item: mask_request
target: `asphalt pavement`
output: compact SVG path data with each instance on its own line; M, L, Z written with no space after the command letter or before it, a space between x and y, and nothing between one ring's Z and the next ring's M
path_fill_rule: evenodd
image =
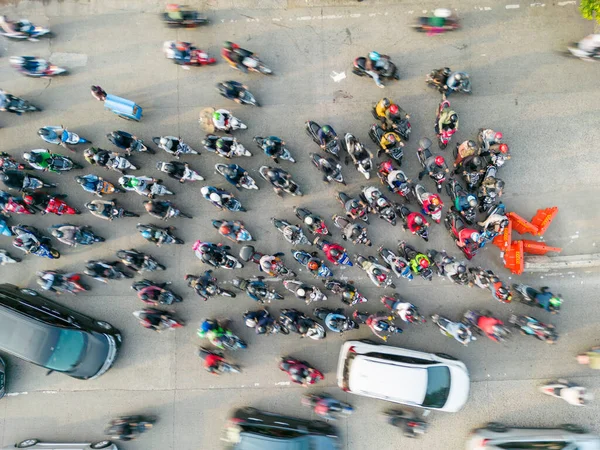
M329 124L340 134L351 132L374 151L368 136L372 105L384 95L396 101L411 114L412 136L406 147L403 170L414 179L420 169L415 153L421 135L434 140L433 124L440 95L426 86L423 78L431 69L446 66L470 73L474 95L449 97L460 118L460 129L451 144L475 137L478 129L486 126L503 132L513 157L499 173L507 186L504 201L508 209L530 219L537 209L558 205L559 213L542 240L563 249L563 255L597 253L599 209L595 203L600 191L594 145L599 140L597 66L562 56L565 46L592 31L592 24L581 19L573 2L541 3L454 2L465 27L459 32L431 37L408 28L418 15L437 6L430 2L355 1L209 1L191 4L205 9L212 22L208 27L180 30L164 28L158 17L161 6L157 1L12 2L1 9L11 17L24 16L53 30L55 38L34 43L1 41L0 87L43 108L42 113L0 116L3 150L15 155L46 146L35 133L43 125L63 125L103 148L113 149L104 134L117 129L129 131L149 142L154 135L178 135L203 155L182 157L207 180L183 186L165 177L165 184L177 194L172 200L194 218L171 221L186 245L153 247L135 233L135 223L159 223L146 216L107 223L86 213L74 217L39 216L10 218L44 229L56 223L87 224L107 240L104 244L72 249L57 243L63 257L54 261L26 255L22 264L0 267L1 281L34 288L36 270L80 271L86 259L113 259L118 248L135 248L155 255L168 269L147 277L159 281L173 280L173 289L186 299L174 308L189 326L171 333L155 334L139 326L131 313L143 306L126 280L105 284L89 279L90 293L59 297L58 301L97 318L107 320L123 332L124 344L114 368L95 381L78 381L8 357L8 396L0 401L0 441L4 446L31 437L48 440L100 440L105 424L114 416L131 413L152 414L159 418L154 430L123 449L218 449L221 429L230 409L245 405L306 418L317 418L299 403L303 388L293 386L277 367L279 356L290 355L308 360L325 374L325 380L309 391L326 391L356 406L354 415L339 424L344 448L463 448L468 431L489 421L538 426L578 423L600 434L598 403L579 409L537 393L537 385L559 376L579 381L600 396L600 381L594 372L575 363L574 355L600 342L595 334L600 315L596 307L599 273L593 269L513 276L502 268L498 248L489 246L472 263L491 268L506 280L545 285L566 298L562 314L552 317L519 304L501 305L482 290L451 285L446 279L397 281L398 292L427 315L438 313L456 318L470 308L488 309L506 320L512 312L528 313L556 325L561 339L554 347L517 334L504 345L482 339L465 348L440 334L435 325L405 326L404 334L391 338L389 344L426 351L448 353L464 361L472 376L471 395L465 409L456 414L430 413L431 430L419 440L408 441L379 414L393 404L345 394L336 387L335 373L339 348L346 339L371 338L368 328L318 341L289 336L257 336L241 322L242 312L259 306L244 295L203 301L186 288L185 273L199 274L208 268L195 258L190 246L198 239L224 243L211 225L212 218L242 219L262 252L285 251L285 259L303 281L313 281L291 258L290 246L268 220L272 217L294 220L293 206L304 206L323 216L332 228L331 215L344 213L334 196L340 189L355 195L363 185L379 183L376 177L368 181L349 164L342 169L349 186L325 185L307 155L319 150L303 129L306 119ZM251 171L261 190L237 192L248 213L220 212L198 195L203 185L231 188L213 169L222 159L201 149L200 110L210 106L228 108L250 128L235 135L255 156L234 161ZM203 343L196 335L197 324L205 317L233 318L233 331L249 342L248 350L227 356L244 368L241 375L215 377L203 371L196 349ZM252 136L275 134L284 139L298 163L281 162L305 191L303 198L278 197L257 173L260 166L271 162L252 142ZM380 244L394 249L401 238L421 249L445 249L457 258L461 255L442 225L433 225L429 244L374 217L368 230L375 244L370 250L347 244L350 253L374 254ZM399 67L401 80L386 83L385 90L351 73L352 60L373 49L389 54ZM242 74L231 69L218 55L223 40L231 40L259 54L276 75ZM161 50L164 40L189 40L219 59L215 66L185 69L165 59ZM70 69L70 75L49 81L20 77L8 64L8 56L35 54ZM91 84L100 84L107 92L130 99L144 107L142 122L125 122L109 112L88 92ZM97 173L116 183L118 174L87 167L62 175L43 174L77 209L93 198L72 180L75 174ZM221 98L214 88L215 83L230 79L245 82L263 107L240 106ZM379 297L385 293L373 285L359 268L334 268L335 276L353 280L370 300L361 309L380 311ZM155 163L172 159L159 149L156 155L133 155L140 175L158 176ZM227 288L233 276L258 276L257 267L250 263L238 272L214 271ZM122 206L141 213L143 197L131 193L114 195ZM282 302L268 306L273 314L283 307L312 310L288 294ZM60 148L51 148L84 164L83 145L73 155ZM19 256L7 237L0 238L0 246ZM343 306L332 295L325 306ZM342 243L337 229L332 230L335 240Z

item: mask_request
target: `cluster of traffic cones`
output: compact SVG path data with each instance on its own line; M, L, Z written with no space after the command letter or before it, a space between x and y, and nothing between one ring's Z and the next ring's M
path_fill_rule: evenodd
M504 265L513 273L519 275L523 273L524 269L524 253L539 255L543 255L549 252L559 252L563 249L556 247L551 247L542 242L524 239L516 240L512 241L512 232L514 231L522 235L529 233L535 236L541 236L545 233L558 211L558 207L552 207L538 210L530 222L513 212L506 213L509 220L508 226L504 229L503 233L494 238L493 242L503 253L503 257Z

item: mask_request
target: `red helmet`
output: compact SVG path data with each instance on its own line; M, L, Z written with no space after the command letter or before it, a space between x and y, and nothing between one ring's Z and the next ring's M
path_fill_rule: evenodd
M384 161L381 165L382 169L388 172L391 172L394 168L391 160L386 160L388 161Z
M500 152L506 154L508 153L509 149L507 144L501 144L499 147Z
M497 142L501 140L502 140L503 136L504 135L500 132L496 132L494 138L496 142L497 140Z
M443 156L437 156L436 155L435 160L436 165L440 166L440 167L444 165L445 164L445 160Z
M396 142L396 138L394 134L391 133L386 137L389 142L393 144L394 143Z
M390 114L397 114L399 109L397 105L393 104L389 107Z
M23 200L26 204L30 205L34 204L34 199L32 195L25 195L23 196Z
M425 269L428 268L429 265L429 261L426 259L422 259L419 263L420 266Z

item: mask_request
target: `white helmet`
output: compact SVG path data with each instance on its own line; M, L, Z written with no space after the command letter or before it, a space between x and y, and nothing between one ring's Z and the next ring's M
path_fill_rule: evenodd
M305 290L303 288L299 288L296 292L296 295L300 297L304 297L306 294Z
M314 222L314 220L310 215L305 217L304 222L308 225L312 225Z
M218 194L213 192L214 193L211 193L209 197L211 201L215 202L216 203L221 204L221 198Z
M203 196L204 196L208 195L209 191L209 190L208 186L203 186L205 187L202 187L200 191Z
M29 161L30 160L32 155L30 155L32 154L27 152L23 154L23 158L27 161Z
M168 144L170 140L169 139L165 137L161 137L160 140L160 144L163 145L167 145L167 142Z

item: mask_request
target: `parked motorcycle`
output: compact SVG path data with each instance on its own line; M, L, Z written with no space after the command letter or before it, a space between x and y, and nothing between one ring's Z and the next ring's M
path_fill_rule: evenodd
M159 137L153 137L152 140L159 148L163 150L177 158L181 155L193 154L194 155L200 155L200 152L193 149L180 138L173 136L163 136Z
M271 218L271 222L277 230L281 232L286 240L293 245L310 245L310 242L303 232L302 228L297 225L293 225L282 219Z
M368 238L368 234L367 228L357 223L354 223L343 217L339 215L333 215L332 219L336 227L340 228L342 233L342 240L350 240L354 245L362 244L370 247L372 244L371 240Z
M397 255L391 250L383 247L379 247L378 253L381 258L386 264L394 273L398 278L402 277L412 281L413 275L408 262L404 257Z
M332 291L333 293L341 295L341 299L343 303L353 306L356 304L367 302L367 298L358 292L352 281L347 282L342 280L332 279L327 279L323 281L325 289Z
M373 164L372 160L374 156L359 140L350 133L346 133L342 142L342 144L352 160L355 167L358 171L364 175L366 179L370 179L370 173L373 168ZM348 160L346 159L345 163L347 164Z
M305 125L306 130L307 134L311 137L316 144L320 146L323 150L333 155L334 157L339 158L340 146L339 138L340 137L336 136L328 140L325 145L321 147L321 143L319 138L318 133L321 128L319 124L313 121L307 121Z
M282 169L269 167L270 166L261 166L259 170L261 177L270 183L273 187L278 196L283 192L286 192L293 196L302 196L303 194L299 187L299 185L292 179L290 174ZM275 180L274 181L270 175L270 173L275 174Z
M442 334L453 338L460 343L466 346L471 342L476 340L476 338L471 331L471 327L461 322L454 322L447 318L436 314L431 316L432 320L439 328Z
M312 162L319 171L323 172L323 179L327 184L331 181L335 181L343 185L346 185L341 170L341 165L332 158L324 158L314 153L309 154Z
M553 345L558 339L558 334L555 330L554 325L543 323L530 316L522 315L511 315L509 319L509 323L514 325L521 333L521 334L533 336L540 340Z
M314 234L326 235L331 236L331 234L328 229L323 219L317 215L313 214L309 209L298 207L294 207L294 211L296 215L308 228L311 233Z

